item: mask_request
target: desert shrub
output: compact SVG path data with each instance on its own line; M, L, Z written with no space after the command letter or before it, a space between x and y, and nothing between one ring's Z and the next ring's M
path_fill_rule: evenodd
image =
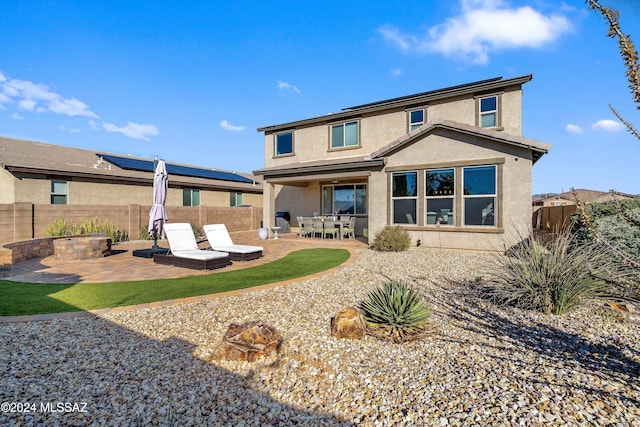
M560 315L580 305L587 300L597 298L625 297L611 279L621 274L616 264L611 259L605 248L590 241L578 242L575 236L569 233L561 233L553 239L540 240L534 237L525 239L510 250L506 256L496 255L496 267L488 279L486 286L490 295L500 303L539 311L543 313Z
M395 252L404 251L408 249L410 245L410 235L399 226L388 226L376 233L372 246L376 250L386 252Z
M46 226L44 231L46 236L65 236L87 234L105 234L110 237L113 243L128 240L128 234L126 230L120 230L113 224L106 220L101 221L96 217L83 220L81 224L77 224L69 223L64 216L60 216Z
M56 218L50 223L45 226L44 231L45 236L52 237L63 236L68 235L67 232L69 224L67 222L65 216L61 216Z
M640 287L640 270L637 266L640 262L640 199L629 199L616 202L612 201L599 203L592 203L584 205L584 212L579 208L572 217L572 230L575 234L578 242L597 241L595 234L603 241L614 247L617 251L610 251L611 259L621 264L621 268L626 269L629 273L636 287ZM591 225L596 233L591 232L587 224ZM588 221L584 220L583 215L589 215ZM631 266L634 261L636 267Z
M197 239L204 238L206 237L206 235L202 226L199 225L194 223L190 223L192 229Z
M139 240L151 240L154 238L149 233L147 225L140 227L139 238Z
M367 299L360 304L367 326L368 333L376 337L397 342L408 341L420 337L429 318L430 312L426 303L419 292L412 290L397 282L389 282L370 292Z

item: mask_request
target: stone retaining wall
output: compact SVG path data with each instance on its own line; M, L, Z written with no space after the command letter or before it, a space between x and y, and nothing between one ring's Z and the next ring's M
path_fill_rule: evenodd
M54 240L59 239L56 237L49 237L45 238L34 239L10 243L0 247L0 277L9 275L11 271L11 264L34 258L43 258L54 254Z
M111 248L112 242L110 238L103 236L85 236L83 237L67 237L58 239L53 242L55 259L67 261L72 260L82 260L96 258L100 258L111 255Z

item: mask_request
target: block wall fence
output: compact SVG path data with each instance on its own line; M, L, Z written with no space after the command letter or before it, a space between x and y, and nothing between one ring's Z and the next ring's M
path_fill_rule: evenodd
M23 203L0 204L0 246L9 243L46 237L44 231L46 226L63 215L68 223L81 224L85 219L97 218L101 221L107 221L120 229L128 232L131 240L139 240L141 232L147 229L151 205L123 205L119 206L105 205L58 205ZM167 211L169 222L184 222L199 226L214 223L224 223L230 232L239 231L258 230L264 210L260 207L249 206L243 207L213 207L201 206L195 207L167 206Z

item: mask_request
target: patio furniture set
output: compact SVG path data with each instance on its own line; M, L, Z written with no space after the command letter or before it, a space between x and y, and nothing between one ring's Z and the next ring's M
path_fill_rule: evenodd
M200 249L190 223L168 223L164 225L164 229L170 249L168 254L156 254L152 257L156 263L203 270L208 270L228 266L234 261L248 261L257 259L263 256L263 246L239 245L234 244L224 224L215 224L205 225L203 228L211 249Z
M343 239L343 237L355 238L355 225L356 217L350 216L341 216L334 215L330 216L321 216L305 217L301 216L297 217L299 228L298 234L300 238L305 237L312 237L325 239L329 237L334 238Z

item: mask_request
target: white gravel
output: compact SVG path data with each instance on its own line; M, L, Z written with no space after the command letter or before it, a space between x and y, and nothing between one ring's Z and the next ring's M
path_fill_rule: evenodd
M640 327L635 319L619 322L595 304L560 317L498 307L471 292L473 278L481 275L491 258L487 254L414 248L404 253L381 253L361 249L359 260L345 269L308 281L239 295L163 308L138 310L94 317L35 322L0 324L0 425L120 425L125 426L167 425L274 426L308 425L418 426L479 425L640 425ZM431 321L438 332L421 341L397 345L368 337L362 341L336 339L330 336L329 320L341 307L357 305L370 290L389 280L401 280L423 291L433 311ZM252 363L209 361L210 357L230 323L261 319L276 327L285 339L278 358Z

